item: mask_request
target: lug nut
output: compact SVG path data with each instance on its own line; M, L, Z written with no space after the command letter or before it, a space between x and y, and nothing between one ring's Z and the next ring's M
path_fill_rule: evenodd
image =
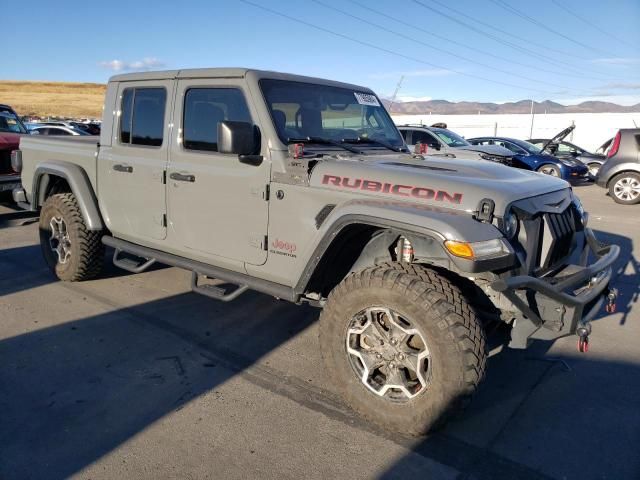
M393 369L394 367L395 369L395 365L392 361L390 364L389 362L389 368Z
M379 353L376 353L376 357L377 359L381 359L382 357L383 356Z
M403 360L405 359L405 355L402 353L401 352L398 356L398 359L402 361Z
M397 343L397 339L395 338L391 338L390 342L392 345L396 345Z

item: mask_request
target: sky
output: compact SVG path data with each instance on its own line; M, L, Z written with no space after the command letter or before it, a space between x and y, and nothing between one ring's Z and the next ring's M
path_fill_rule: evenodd
M402 77L396 98L400 101L439 99L458 101L506 102L530 98L572 104L587 100L601 100L627 105L640 103L640 0L537 0L368 0L236 0L128 1L116 0L93 2L36 0L20 1L0 0L5 43L12 39L13 48L4 50L0 67L0 79L93 82L105 83L112 74L134 71L210 67L250 67L322 77L368 86L381 96L392 97Z

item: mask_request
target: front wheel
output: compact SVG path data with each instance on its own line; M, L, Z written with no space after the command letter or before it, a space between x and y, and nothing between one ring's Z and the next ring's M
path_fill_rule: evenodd
M39 230L41 248L45 261L54 274L61 280L68 281L77 281L90 279L98 275L102 269L104 257L104 246L101 242L101 232L89 231L80 212L75 196L71 193L62 193L50 196L45 202L40 215Z
M625 172L611 179L609 186L609 193L616 203L628 205L636 204L640 202L640 174L632 172Z
M556 177L561 177L561 173L559 168L557 166L549 164L547 164L538 168L537 172Z
M351 274L331 292L320 318L320 345L328 373L336 388L355 410L371 421L387 429L410 435L423 434L439 426L465 406L484 375L486 359L485 334L480 322L458 288L436 272L419 266L411 265L401 269L392 264L373 267Z

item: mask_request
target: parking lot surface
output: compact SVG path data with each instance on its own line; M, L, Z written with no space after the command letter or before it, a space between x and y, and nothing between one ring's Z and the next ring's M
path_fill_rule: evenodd
M504 350L490 357L487 378L467 412L438 433L417 440L381 431L356 417L332 391L319 355L316 308L294 306L257 293L247 293L228 305L189 292L189 273L175 268L157 268L136 276L109 266L99 279L83 283L56 282L41 259L37 224L1 220L16 217L9 207L0 207L0 479L36 478L268 478L591 479L640 479L640 309L636 303L640 292L640 206L618 206L597 186L577 186L578 193L601 240L622 246L614 283L620 292L617 314L601 314L594 323L589 354L578 353L575 336L536 345L526 351Z

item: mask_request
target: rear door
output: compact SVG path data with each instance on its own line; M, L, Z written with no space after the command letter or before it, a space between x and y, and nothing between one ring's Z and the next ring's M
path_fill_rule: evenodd
M257 113L253 109L249 94L242 79L186 79L178 81L173 122L178 130L177 141L172 144L167 178L168 214L171 246L181 249L189 249L196 255L214 260L219 257L259 265L264 263L267 257L266 240L268 221L268 205L267 190L270 177L270 163L266 154L266 145L261 145L265 160L258 166L241 163L236 154L222 154L217 151L217 135L218 123L225 120L258 123Z
M118 86L116 109L113 129L114 133L111 146L100 150L98 165L98 193L101 210L111 232L116 236L134 241L161 240L166 237L166 201L164 177L168 159L171 101L175 82L170 79L138 82L123 82Z

